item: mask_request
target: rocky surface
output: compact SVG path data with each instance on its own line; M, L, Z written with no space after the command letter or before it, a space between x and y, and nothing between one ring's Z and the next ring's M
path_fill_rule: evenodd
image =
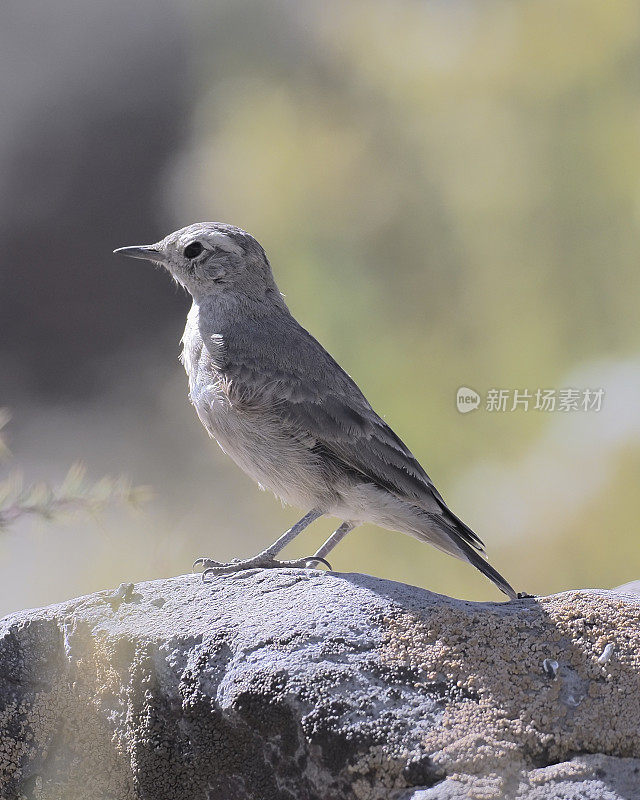
M609 800L640 799L640 597L631 593L588 590L498 604L457 601L420 589L362 575L274 569L219 577L206 584L197 575L127 586L46 608L14 614L0 622L0 798L147 800L410 800L586 798Z

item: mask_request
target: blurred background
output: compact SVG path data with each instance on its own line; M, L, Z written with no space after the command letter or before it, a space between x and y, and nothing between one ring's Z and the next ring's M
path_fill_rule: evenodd
M141 512L116 503L96 519L83 515L47 523L26 515L0 535L0 614L134 581L187 572L195 556L246 557L266 545L301 515L258 490L207 437L188 402L186 378L177 356L189 300L167 277L146 264L113 257L114 247L153 241L197 219L226 221L248 229L264 245L291 310L340 362L421 461L451 506L485 540L490 560L517 588L540 594L585 586L613 586L639 577L640 355L638 239L640 232L640 6L636 3L556 0L471 2L256 0L206 2L61 0L52 5L10 0L3 5L0 44L0 404L13 413L5 434L13 456L1 475L19 467L28 479L60 483L72 462L82 459L93 477L122 474L155 492ZM335 570L369 572L464 598L499 599L499 592L472 568L398 533L363 526L331 555ZM485 395L490 388L605 388L600 412L486 411L459 414L455 399L461 385ZM331 520L320 520L290 548L290 557L309 555L333 529Z

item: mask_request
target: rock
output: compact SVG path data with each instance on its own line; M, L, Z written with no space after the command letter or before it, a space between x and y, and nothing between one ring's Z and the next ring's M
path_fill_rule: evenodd
M617 587L614 591L618 593L623 593L640 594L640 580L639 580L629 582Z
M0 623L0 797L4 800L130 800L397 800L590 798L621 800L640 796L640 597L601 590L587 590L503 603L473 603L450 599L421 589L361 575L273 569L218 577L204 584L198 575L131 585L38 610L13 614Z

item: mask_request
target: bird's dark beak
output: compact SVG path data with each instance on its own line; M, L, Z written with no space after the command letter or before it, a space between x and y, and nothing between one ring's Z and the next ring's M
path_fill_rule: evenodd
M154 261L163 261L163 254L154 246L132 246L119 248L113 251L115 255L118 254L133 258Z

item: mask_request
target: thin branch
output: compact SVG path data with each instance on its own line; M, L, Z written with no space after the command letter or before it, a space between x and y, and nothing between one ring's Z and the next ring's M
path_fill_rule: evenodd
M23 516L32 515L49 520L80 511L96 514L113 502L123 502L137 507L146 502L151 493L148 487L135 487L124 477L113 478L105 477L93 483L87 480L85 467L80 463L76 463L70 469L60 486L55 488L46 483L25 485L21 472L14 472L0 483L0 531L4 531ZM1 434L2 429L10 419L10 415L6 409L0 408L0 458L7 458L10 454Z

